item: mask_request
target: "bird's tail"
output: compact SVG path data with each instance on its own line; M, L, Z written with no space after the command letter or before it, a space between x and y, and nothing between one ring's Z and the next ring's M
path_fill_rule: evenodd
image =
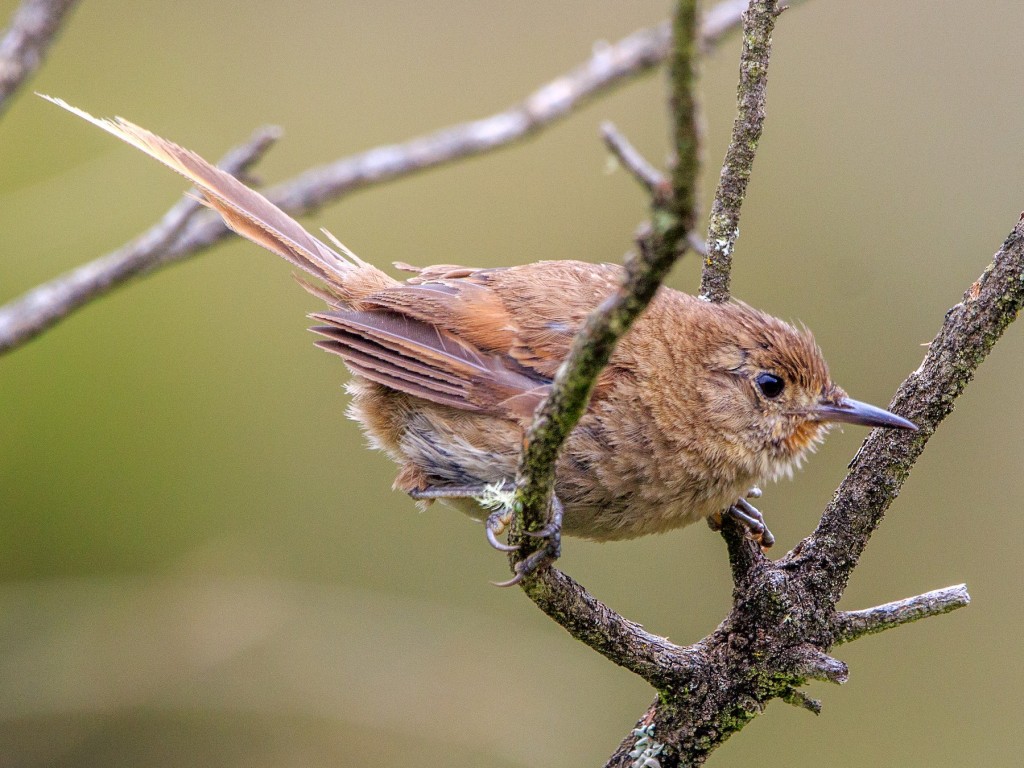
M283 258L296 267L325 282L325 290L300 280L309 290L334 306L355 304L362 297L395 283L391 277L358 257L331 235L327 234L339 251L333 249L309 233L296 221L262 195L192 152L120 117L112 120L97 118L59 99L39 94L45 99L73 113L128 143L190 180L201 192L207 205L215 210L233 231Z

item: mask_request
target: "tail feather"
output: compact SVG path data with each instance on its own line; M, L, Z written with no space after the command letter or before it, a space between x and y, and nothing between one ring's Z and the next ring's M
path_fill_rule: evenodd
M231 229L285 259L298 268L329 283L340 286L358 269L375 269L342 246L345 256L338 253L309 233L297 222L264 197L230 175L214 166L195 153L119 117L110 120L97 118L57 98L39 94L45 99L73 113L140 150L185 177L197 186L211 206L220 214Z

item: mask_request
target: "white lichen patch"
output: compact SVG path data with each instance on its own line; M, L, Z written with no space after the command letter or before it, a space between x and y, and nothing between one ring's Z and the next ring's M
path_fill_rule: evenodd
M663 751L664 745L654 739L654 723L641 728L637 728L632 731L637 740L634 745L634 749L628 754L632 761L629 768L660 768L660 763L657 758Z

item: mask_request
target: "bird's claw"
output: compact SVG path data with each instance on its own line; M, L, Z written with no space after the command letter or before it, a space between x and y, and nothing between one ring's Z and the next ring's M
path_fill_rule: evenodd
M544 526L534 531L526 531L524 535L534 538L547 540L543 546L515 564L513 577L505 582L491 582L500 587L516 586L528 576L555 561L560 555L562 522L564 510L559 498L553 495L551 502L551 518ZM490 513L485 520L485 531L488 542L494 549L504 552L517 552L520 547L502 542L499 538L507 529L515 516L511 508L504 507ZM411 497L420 501L455 498L471 498L478 499L486 493L486 488L475 486L442 486L408 491Z
M446 499L465 498L479 499L485 495L487 488L483 486L440 486L409 490L409 495L414 499L420 501L429 501ZM498 538L506 530L512 519L513 515L512 511L507 509L499 509L487 516L485 523L485 531L488 542L495 549L504 552L516 551L518 547L502 543Z
M560 526L557 526L553 523L548 523L543 527L534 531L524 531L525 535L535 538L547 538L560 535Z
M743 525L763 549L769 549L775 542L775 537L768 528L760 511L744 499L738 499L735 504L728 508L727 513Z
M514 586L520 583L528 576L551 564L561 555L561 531L564 509L557 496L552 496L551 507L551 518L547 524L538 530L525 532L529 537L547 539L546 544L523 559L513 565L514 574L512 578L504 582L492 582L495 586L504 587Z
M505 552L517 551L519 547L501 542L498 538L506 529L511 522L513 515L511 510L498 510L489 514L485 522L487 540L494 549Z
M558 553L552 553L548 546L532 553L523 560L517 562L514 566L514 574L512 578L503 582L491 582L495 587L511 587L519 584L528 576L551 564L557 559Z

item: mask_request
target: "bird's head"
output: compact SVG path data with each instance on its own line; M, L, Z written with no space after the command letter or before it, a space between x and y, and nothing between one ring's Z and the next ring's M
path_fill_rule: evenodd
M852 399L832 380L826 363L810 332L805 328L798 328L739 302L713 306L718 316L714 325L716 339L708 347L707 368L711 374L702 396L717 425L739 458L740 454L760 478L771 479L792 472L804 455L821 441L832 424L839 422L866 426L917 430L913 423L886 410Z

